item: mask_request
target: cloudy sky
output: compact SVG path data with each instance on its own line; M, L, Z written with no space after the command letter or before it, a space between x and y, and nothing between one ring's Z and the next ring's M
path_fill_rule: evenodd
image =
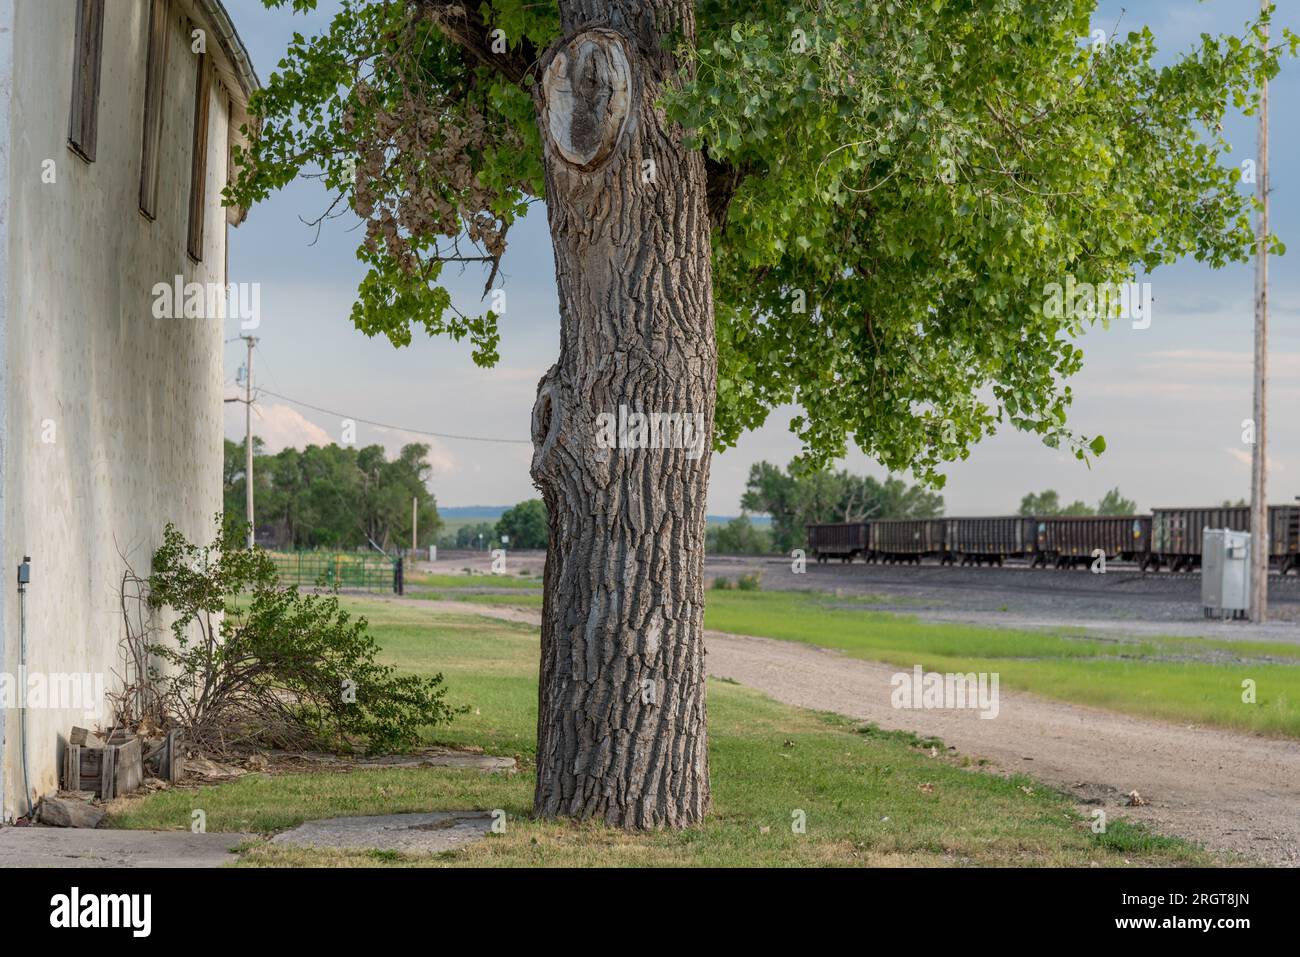
M341 418L308 405L395 427L357 426L357 442L397 448L409 441L431 442L432 487L441 505L508 504L536 495L528 475L529 445L421 438L401 429L524 440L538 378L558 355L558 318L550 245L542 208L513 229L504 270L509 309L502 321L501 362L491 371L474 367L466 345L420 338L398 350L385 339L369 339L352 327L348 315L362 268L353 255L359 236L346 218L327 224L319 236L301 222L319 215L330 200L315 183L299 181L256 208L244 225L231 232L230 279L261 284L262 318L254 367L256 385L307 405L264 394L253 427L272 449L341 440ZM1253 266L1215 271L1187 261L1151 276L1155 300L1151 328L1136 331L1123 322L1084 337L1085 369L1074 380L1073 426L1082 434L1104 434L1109 449L1091 468L1012 430L996 435L949 469L945 498L949 515L1013 512L1024 492L1051 487L1068 499L1094 501L1115 485L1141 506L1211 503L1248 496L1250 448L1242 442L1242 420L1250 417L1253 320ZM1300 255L1300 196L1296 180L1300 125L1293 122L1300 93L1300 64L1288 61L1272 87L1272 229L1296 250L1271 262L1271 501L1289 501L1300 492L1300 288L1294 263ZM1203 32L1236 32L1256 5L1253 0L1104 0L1094 25L1109 30L1122 15L1121 30L1150 25L1167 60L1188 47ZM784 464L800 449L787 427L792 410L784 409L713 462L710 513L735 514L751 463L765 459ZM321 0L321 10L309 17L264 9L260 0L225 0L263 78L272 73L293 31L311 33L327 21L335 0ZM1226 126L1236 161L1255 157L1255 122L1238 116ZM448 283L458 302L475 305L485 278L472 269ZM226 376L232 396L244 348L237 342L226 345ZM243 407L227 405L227 436L243 438ZM859 452L844 462L853 471L882 475L881 468ZM1280 3L1279 22L1300 30L1295 3Z

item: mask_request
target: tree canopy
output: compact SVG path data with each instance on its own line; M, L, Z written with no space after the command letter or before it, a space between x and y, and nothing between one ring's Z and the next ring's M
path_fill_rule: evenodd
M508 539L508 547L512 549L546 549L548 542L547 510L542 499L532 499L517 504L503 513L495 528L497 542L505 535Z
M1124 497L1117 486L1107 491L1099 501L1095 513L1102 516L1129 515L1136 514L1138 510L1136 502Z
M363 548L374 545L384 549L409 547L411 538L412 499L418 500L418 535L421 546L436 541L442 522L433 496L426 484L432 470L426 461L430 446L415 443L404 446L397 458L389 462L382 446L374 445L359 449L336 445L287 448L273 455L261 454L261 441L254 437L255 518L258 528L272 527L278 543L295 548ZM245 445L226 439L225 443L224 496L226 519L240 523L245 520Z
M1050 284L1121 282L1187 255L1215 266L1246 259L1254 249L1250 208L1221 126L1228 109L1254 110L1259 79L1275 74L1282 46L1296 52L1296 36L1261 51L1255 22L1236 36L1206 36L1172 63L1156 67L1152 32L1115 26L1094 37L1094 0L698 0L696 44L679 51L687 67L662 104L705 155L713 236L713 279L719 358L714 444L725 449L780 405L801 407L793 423L809 462L825 466L853 442L892 471L907 470L942 485L940 468L1005 423L1087 458L1106 443L1068 430L1069 378L1083 362L1075 336L1106 317L1094 309L1044 309ZM532 94L538 57L561 33L556 3L530 0L347 0L321 36L298 36L251 105L261 128L249 151L237 150L230 200L248 206L302 173L318 175L337 197L327 216L350 208L367 226L357 255L367 267L351 315L359 330L406 345L415 329L469 339L481 365L497 360L498 314L455 305L440 278L447 263L483 263L487 292L497 281L510 227L544 194L541 144ZM316 0L290 0L295 10L313 8Z
M908 486L899 478L889 477L883 483L870 476L857 476L848 472L810 471L794 461L787 472L766 461L753 464L741 503L744 510L769 514L772 520L771 539L775 550L786 551L806 544L806 524L822 522L851 522L877 518L928 518L943 515L943 497L920 486Z
M490 550L500 542L494 522L478 522L458 526L453 533L444 534L439 540L438 547L444 549L474 549L485 548Z
M732 555L755 555L773 552L772 536L768 530L756 527L746 513L732 518L724 524L710 524L706 532L706 552L711 554Z
M1081 516L1096 515L1105 516L1132 515L1138 512L1136 502L1124 497L1118 487L1107 491L1095 507L1088 505L1081 500L1076 500L1066 505L1061 504L1058 492L1050 488L1040 493L1028 493L1022 498L1019 509L1020 516Z

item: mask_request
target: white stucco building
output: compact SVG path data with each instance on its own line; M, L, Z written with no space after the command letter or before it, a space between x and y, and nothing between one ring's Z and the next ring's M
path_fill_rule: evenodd
M26 781L20 730L20 600L16 569L30 555L31 580L24 593L27 675L103 675L110 690L122 672L120 582L126 560L144 575L168 520L194 541L208 541L221 505L223 342L222 318L155 318L154 286L175 280L225 285L227 228L241 217L220 200L249 96L258 84L248 56L220 0L0 0L0 554L0 675L10 679L0 730L0 816L5 822L27 813L27 802L57 788L60 750L71 726L95 727L110 717L45 704L25 711Z

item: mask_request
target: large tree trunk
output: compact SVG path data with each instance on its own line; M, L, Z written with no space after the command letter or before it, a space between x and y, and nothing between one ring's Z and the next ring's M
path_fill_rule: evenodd
M545 154L548 215L555 256L561 323L561 357L541 381L533 418L533 474L549 509L550 537L544 588L535 810L539 815L598 818L623 827L684 827L700 820L709 807L702 603L706 497L716 378L708 216L703 160L653 105L660 88L678 74L666 39L675 28L694 38L692 4L687 0L561 1L565 38L544 56L536 89ZM622 406L630 413L688 413L703 416L704 449L654 448L603 447L601 414L618 415Z

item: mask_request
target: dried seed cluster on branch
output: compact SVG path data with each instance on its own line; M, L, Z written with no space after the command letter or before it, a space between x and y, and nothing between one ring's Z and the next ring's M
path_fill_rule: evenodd
M401 39L376 56L372 76L384 78L382 87L367 79L358 79L353 89L353 99L343 118L344 131L355 145L356 162L352 198L353 210L366 221L365 247L373 254L384 253L406 275L424 275L428 261L490 261L494 275L506 247L506 236L517 196L529 188L525 182L491 183L480 174L488 157L499 152L521 152L526 146L516 126L486 104L486 87L477 83L440 84L429 60L439 42L430 30L440 32L445 12L427 10L404 23ZM475 254L461 253L462 238L476 246Z

